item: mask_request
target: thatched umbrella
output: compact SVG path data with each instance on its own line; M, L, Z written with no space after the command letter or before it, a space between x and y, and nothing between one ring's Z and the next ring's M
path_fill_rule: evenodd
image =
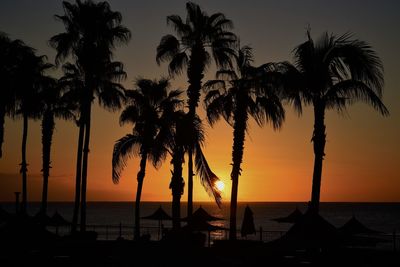
M285 217L282 217L273 219L271 220L276 221L280 223L296 223L303 215L301 211L296 207L296 208L292 213Z
M190 219L190 221L195 221L193 222L199 221L201 222L206 221L204 222L212 221L223 220L223 218L216 217L211 215L205 210L200 206L195 212L193 212L192 216ZM189 218L187 217L180 219L183 221L189 221Z
M48 215L41 211L39 211L32 219L34 223L35 223L46 226L51 224L52 220L51 219Z
M165 212L160 205L158 209L152 214L147 216L142 217L142 219L144 219L155 220L159 222L159 226L158 237L160 240L160 235L162 223L163 220L172 220L172 217Z
M337 245L340 241L336 227L335 227L318 214L313 212L309 210L296 222L280 240L286 246L290 246L312 248L319 248L333 246Z
M358 220L357 220L354 215L351 219L338 229L343 239L347 245L356 246L376 246L377 243L382 242L387 242L387 240L378 235L382 233L375 230L370 229L364 225Z
M374 230L368 228L355 218L355 216L351 216L353 217L341 227L338 229L341 233L349 235L362 234L377 234L381 232Z

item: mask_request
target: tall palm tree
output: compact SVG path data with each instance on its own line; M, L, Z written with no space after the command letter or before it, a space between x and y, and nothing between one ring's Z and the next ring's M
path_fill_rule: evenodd
M64 60L67 56L72 55L83 74L84 86L84 93L82 93L80 124L80 138L83 138L82 147L78 147L78 155L77 160L83 160L77 163L78 167L81 171L77 176L76 180L81 180L81 231L85 231L86 227L86 196L87 176L88 158L90 138L91 104L94 97L95 91L101 90L99 82L100 78L104 83L104 74L108 66L115 64L111 61L115 45L121 43L127 43L130 38L130 31L122 25L122 17L120 13L111 10L110 5L106 2L95 3L90 0L84 1L76 0L75 5L65 1L63 3L65 15L61 16L55 15L65 26L66 32L54 36L50 39L50 43L57 51L56 61ZM106 102L115 104L114 109L120 101L113 97ZM104 98L112 95L109 91L103 92ZM119 64L120 71L123 71L121 62ZM108 77L110 82L109 85L115 81Z
M280 100L275 91L263 86L264 80L263 70L265 69L265 65L256 68L252 66L253 56L251 48L245 46L239 50L235 57L236 61L236 69L224 69L217 72L217 78L224 78L226 79L213 80L206 82L205 87L208 92L205 99L208 120L212 126L222 116L233 128L232 169L231 173L232 187L230 213L230 227L229 236L230 240L236 240L236 223L237 201L239 177L241 173L241 165L243 158L245 134L248 129L248 120L251 115L260 127L266 122L270 122L274 129L279 129L284 119L284 110L281 104Z
M234 52L232 48L236 41L236 37L233 33L229 31L232 27L232 22L221 13L216 13L209 16L195 3L189 2L186 5L187 14L185 22L179 15L171 15L167 17L167 24L173 27L177 36L170 35L166 35L162 38L158 47L156 59L158 64L165 61L169 61L169 71L171 75L180 74L186 67L189 86L187 90L189 114L193 121L195 119L196 111L200 97L200 92L205 69L210 65L210 52L218 67L224 67L230 64L230 60L231 56ZM193 161L192 157L194 151L193 147L189 147L188 154L188 216L191 216L193 209Z
M14 95L14 91L12 89L12 82L10 78L12 74L13 65L14 65L10 57L10 51L12 44L11 40L4 32L0 32L0 79L3 83L0 93L0 154L0 159L2 156L2 145L4 141L4 130L5 116L12 110L15 103Z
M216 186L216 184L219 180L216 174L211 170L202 150L205 138L203 125L199 117L196 115L194 119L182 110L177 110L169 120L174 124L174 130L169 146L172 157L171 162L173 166L172 176L170 186L173 198L172 201L172 207L173 229L177 229L180 228L180 200L183 193L185 184L182 175L182 166L184 162L184 155L189 149L193 149L195 157L195 166L196 170L199 175L202 184L208 194L215 199L216 203L220 207L222 196L221 198L221 193Z
M65 96L69 98L68 102L77 104L76 110L78 114L74 115L79 118L75 120L79 130L77 149L76 175L75 184L75 193L73 214L71 230L74 234L77 230L79 213L81 189L82 159L82 152L84 137L84 129L83 119L81 114L83 105L82 103L83 99L82 95L85 87L84 82L84 78L78 66L70 63L65 63L63 67L64 76L59 80L60 87L64 87L67 92Z
M67 103L75 102L76 113L75 117L79 117L76 121L79 128L76 177L75 192L75 201L72 224L72 231L75 232L77 228L81 196L82 194L82 202L81 215L85 220L85 208L86 182L81 174L83 166L88 166L81 163L83 156L81 152L83 148L85 135L89 133L85 128L84 119L85 121L87 107L85 97L86 92L85 87L85 79L82 68L77 64L68 63L63 65L64 76L59 81L60 85L67 92L63 97L68 98ZM127 77L124 71L122 63L118 62L108 62L103 65L102 69L99 68L99 75L96 81L96 89L94 93L98 100L99 104L107 110L114 111L120 108L124 99L124 88L119 82ZM92 101L95 99L93 96Z
M0 79L2 82L0 93L0 159L2 156L2 145L4 141L4 125L6 116L11 116L15 115L16 101L16 92L15 83L22 77L17 77L17 69L20 65L23 50L26 50L27 48L23 42L19 40L12 40L4 33L0 31Z
M326 133L325 118L325 111L332 109L342 113L351 104L357 101L362 101L370 105L384 116L390 115L382 101L382 97L384 80L382 63L376 53L366 42L355 39L349 34L345 34L338 37L332 34L325 33L315 42L307 30L308 40L294 49L294 64L283 62L276 65L278 71L283 74L282 79L289 100L301 115L302 102L306 105L312 105L314 112L314 127L312 139L314 151L314 164L310 210L319 213L320 192L322 172L322 165L325 154Z
M40 116L40 105L37 105L40 101L39 93L41 89L45 84L48 77L44 75L45 71L52 67L52 65L46 62L46 56L36 56L33 49L26 46L19 55L19 65L17 68L17 77L24 77L16 82L16 101L17 99L16 115L23 117L23 127L22 150L21 148L22 158L20 173L22 174L22 195L21 212L24 214L27 210L27 170L26 151L28 128L28 119L38 119Z
M55 118L66 119L64 120L71 119L75 116L72 111L75 109L75 105L64 98L62 94L63 87L59 86L56 79L46 77L40 92L40 96L42 119L41 128L42 126L42 162L43 184L42 194L41 213L45 215L47 212L48 180L50 175L51 153L51 147L53 134L55 127Z
M170 136L170 126L166 120L183 102L179 98L182 91L176 90L169 90L170 85L168 80L162 79L158 81L145 79L136 80L136 89L126 91L127 102L128 104L120 116L120 123L123 124L129 123L133 124L133 129L132 134L128 134L115 142L113 151L112 164L112 178L114 183L118 183L123 169L126 165L127 158L132 155L141 157L140 168L137 174L137 188L135 206L135 226L134 235L135 239L140 239L140 207L141 195L146 168L147 161L150 160L155 168L159 167L166 157L168 148L167 147ZM164 125L169 125L168 129L163 129Z

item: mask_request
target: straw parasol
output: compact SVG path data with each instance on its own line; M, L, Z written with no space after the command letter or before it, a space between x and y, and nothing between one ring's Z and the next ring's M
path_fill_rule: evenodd
M200 222L205 221L205 222L212 221L223 220L223 218L219 218L211 215L205 210L200 206L192 215L191 219L190 217L190 222L195 221L193 222L200 221ZM180 219L183 221L189 221L189 218L187 217Z
M160 239L160 235L162 223L163 220L172 220L172 217L165 212L160 205L158 209L152 214L147 216L142 217L142 219L155 220L159 222L159 230L158 235Z
M56 211L51 218L50 224L48 225L55 226L56 228L56 233L58 236L58 230L59 226L68 226L72 224L69 222Z
M381 232L374 230L368 228L355 218L355 216L351 216L353 217L341 227L338 229L341 233L349 235L362 234L377 234Z
M319 248L333 246L337 245L339 242L339 238L336 227L335 227L317 213L308 210L287 232L282 238L278 239L285 244L291 246L299 246L305 248Z
M301 211L296 207L296 209L291 213L288 216L284 217L276 218L271 220L281 223L296 223L303 215Z

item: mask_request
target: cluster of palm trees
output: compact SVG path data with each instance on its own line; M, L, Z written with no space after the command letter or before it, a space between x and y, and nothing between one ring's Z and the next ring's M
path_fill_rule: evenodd
M128 42L131 36L129 30L123 26L121 14L112 10L107 2L79 1L73 3L63 2L64 15L55 17L65 25L65 32L53 36L48 43L57 51L56 66L63 62L63 77L57 80L45 74L51 66L43 56L36 56L34 50L18 40L12 41L4 34L0 34L0 74L4 85L1 90L0 139L3 143L4 116L22 116L24 125L23 131L21 173L23 180L22 210L26 212L27 194L26 190L27 176L26 148L28 120L42 118L43 168L43 187L42 212L46 213L51 141L55 125L54 118L74 119L79 129L77 157L75 199L73 218L73 231L77 229L80 210L80 230L85 232L86 218L86 191L90 136L91 108L95 98L104 108L114 111L124 107L120 117L120 124L133 124L133 131L115 142L112 158L112 179L117 184L130 156L139 156L140 160L135 208L135 238L140 238L140 202L147 161L157 168L170 156L172 165L171 178L173 229L180 229L180 201L184 190L183 165L187 155L188 171L188 218L193 214L193 176L197 173L203 186L217 204L221 204L221 193L215 185L219 178L211 169L202 150L204 143L203 123L197 113L202 91L206 94L203 102L207 112L207 120L212 126L222 116L233 129L232 164L231 178L232 184L230 218L230 240L236 240L236 216L238 188L249 117L253 118L260 127L269 122L274 129L279 129L285 120L284 103L292 105L300 115L304 106L313 106L315 122L312 140L315 157L310 211L318 212L326 135L324 117L326 110L333 109L342 112L351 104L359 100L366 102L384 115L388 115L388 111L382 102L383 82L383 66L377 55L367 43L354 39L348 33L339 37L325 33L315 43L308 30L308 39L294 49L294 65L288 62L268 63L253 67L253 50L247 46L241 47L237 36L232 31L233 23L221 13L209 15L196 4L190 2L186 4L186 20L175 14L167 17L167 24L174 28L175 34L162 37L156 52L157 63L167 62L171 79L186 70L188 82L186 103L183 97L183 91L170 89L169 79L138 79L131 90L124 89L120 82L127 77L122 63L113 61L113 53L116 45ZM204 74L213 59L218 69L216 79L203 82Z

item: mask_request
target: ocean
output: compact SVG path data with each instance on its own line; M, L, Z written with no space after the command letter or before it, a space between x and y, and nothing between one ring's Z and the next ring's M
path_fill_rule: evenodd
M394 232L400 233L400 203L333 203L323 202L320 207L320 213L324 218L335 226L339 227L346 223L353 215L368 228L390 234ZM115 239L120 233L126 238L132 238L132 229L134 218L134 202L89 202L87 208L87 219L88 229L99 232L99 238L106 239ZM285 223L279 223L271 219L287 216L297 208L302 212L306 211L307 203L301 202L238 202L237 219L237 228L240 230L243 218L244 210L247 204L253 212L255 226L258 231L262 227L263 233L261 237L263 240L272 239L279 236L290 228L291 224ZM194 205L194 210L201 206L210 214L223 220L210 222L214 225L227 228L229 227L229 203L227 203L220 208L215 204L210 202L196 202ZM72 218L73 202L51 202L48 206L48 215L52 216L56 210L61 215L70 222ZM171 214L171 202L142 202L141 207L141 216L146 216L152 214L160 205L169 214ZM158 227L160 222L150 220L142 219L141 223L143 228L142 233L146 233L150 234L152 239L159 239ZM28 212L31 215L37 214L41 203L29 203ZM225 238L227 231L217 231L211 233L211 238L216 239ZM14 203L0 203L4 210L11 212L15 210ZM181 208L181 216L186 217L186 203L182 203ZM165 228L171 227L171 221L162 221ZM249 238L259 239L259 234ZM119 229L121 224L123 229Z

